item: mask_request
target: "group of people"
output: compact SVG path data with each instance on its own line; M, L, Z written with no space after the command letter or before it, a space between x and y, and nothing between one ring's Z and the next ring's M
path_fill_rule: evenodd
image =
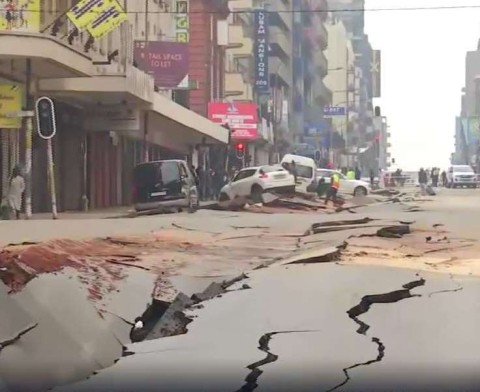
M438 187L441 179L441 186L446 187L448 182L447 178L447 174L445 170L442 171L438 168L435 167L430 170L426 170L422 168L419 170L418 179L422 194L426 194L428 185L431 179L431 187Z

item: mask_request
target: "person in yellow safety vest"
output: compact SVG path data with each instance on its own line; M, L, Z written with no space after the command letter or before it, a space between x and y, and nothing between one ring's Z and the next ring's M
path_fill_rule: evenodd
M348 180L354 180L355 178L355 171L351 168L349 168L349 169L346 176Z
M327 195L325 200L325 204L326 206L331 199L334 204L337 202L337 195L340 185L340 177L337 173L333 173L331 177L330 186L329 191L328 189Z

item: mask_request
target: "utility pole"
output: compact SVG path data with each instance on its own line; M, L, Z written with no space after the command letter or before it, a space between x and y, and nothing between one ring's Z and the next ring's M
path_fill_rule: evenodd
M345 119L345 143L348 152L348 148L349 144L348 142L349 136L348 138L349 128L349 103L350 105L349 98L349 77L350 73L349 60L349 49L347 44L346 51L346 98ZM348 160L348 154L347 157L347 164L349 163Z
M144 111L143 125L144 123L143 130L144 134L143 135L143 149L144 161L147 162L149 161L149 154L147 142L148 130L148 119L149 121L148 113L148 109ZM144 19L145 27L145 42L148 51L149 49L149 16L148 18L149 10L149 0L145 0L145 21Z
M26 219L30 219L32 215L32 150L33 128L33 113L29 116L25 116L25 188L25 211ZM31 79L32 73L31 60L29 57L26 61L26 109L28 111L33 109L33 98L31 88L32 83Z

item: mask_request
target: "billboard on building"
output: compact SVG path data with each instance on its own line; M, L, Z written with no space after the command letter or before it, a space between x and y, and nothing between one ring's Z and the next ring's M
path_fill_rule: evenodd
M22 110L22 89L19 85L11 84L2 84L0 87L0 129L17 129L21 127L21 118L13 117L9 116L13 114Z
M232 139L247 140L255 140L259 138L258 127L258 119L257 104L250 102L233 102L229 103L215 102L210 102L208 106L208 117L212 122L223 125L227 123L232 131Z
M266 10L254 10L254 48L255 70L255 88L258 93L268 93L270 88L269 77L269 63L268 59L269 53L268 30L268 14Z
M464 135L465 143L470 146L475 145L480 141L480 117L467 117L461 119L461 124Z
M0 31L25 31L38 32L40 29L40 23L41 11L40 0L25 0L5 1L6 0L0 2Z
M134 46L134 60L138 68L146 72L154 77L155 86L166 89L173 89L184 88L185 83L188 87L189 56L188 43L164 41L135 41Z
M114 30L128 18L126 13L123 8L117 0L81 0L67 12L67 16L77 29L82 30L86 30L95 38L100 38Z
M372 82L372 93L374 98L381 97L381 50L374 50L372 53L372 62L371 66Z

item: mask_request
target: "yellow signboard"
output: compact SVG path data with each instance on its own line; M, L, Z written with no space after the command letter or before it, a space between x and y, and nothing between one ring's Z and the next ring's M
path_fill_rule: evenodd
M20 86L11 84L4 84L0 86L0 129L17 129L21 127L21 118L9 117L9 115L13 114L22 110L22 90Z
M108 9L107 9L90 23L87 28L92 37L96 38L100 38L114 30L122 23L128 18L127 15L121 6L116 0L112 0L110 5Z
M81 30L86 30L95 38L100 38L118 27L121 23L127 19L127 15L117 0L82 0L74 6L67 12L67 16L76 27Z
M40 0L2 0L0 3L0 31L25 31L38 32L40 29Z

